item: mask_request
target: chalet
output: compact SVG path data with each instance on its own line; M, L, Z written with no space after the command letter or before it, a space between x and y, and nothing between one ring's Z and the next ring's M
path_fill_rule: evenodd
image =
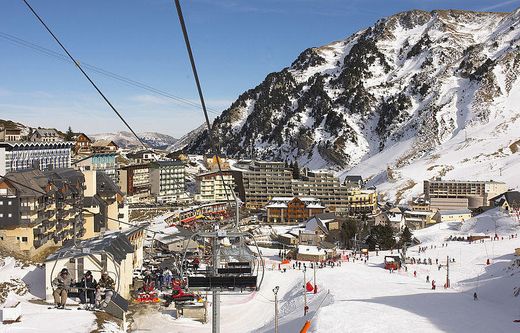
M90 154L92 151L91 147L93 142L86 134L82 133L76 133L73 138L73 141L75 141L74 152L76 154Z
M55 129L51 129L37 128L29 134L28 140L32 142L59 142L64 141L62 136Z
M310 217L324 212L325 207L315 198L284 197L274 197L266 207L267 211L267 223L292 224L296 224L304 221Z
M94 142L93 142L91 146L93 152L96 153L105 153L116 152L119 148L119 147L114 141L108 140L98 140Z

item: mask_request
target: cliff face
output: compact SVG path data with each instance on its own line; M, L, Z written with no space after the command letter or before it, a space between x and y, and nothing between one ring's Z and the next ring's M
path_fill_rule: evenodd
M482 127L497 116L509 118L516 116L503 110L504 103L509 103L520 86L517 77L520 71L520 13L487 13L448 10L431 12L417 11L404 12L378 21L374 25L343 40L303 51L291 65L279 72L269 74L258 86L245 92L226 110L214 120L214 127L224 153L232 157L250 157L252 152L260 159L298 160L300 165L315 168L345 169L357 165L360 161L384 152L390 147L407 141L409 148L400 151L402 163L409 163L430 153L464 130ZM199 131L186 145L187 150L194 153L207 153L209 149L206 131Z

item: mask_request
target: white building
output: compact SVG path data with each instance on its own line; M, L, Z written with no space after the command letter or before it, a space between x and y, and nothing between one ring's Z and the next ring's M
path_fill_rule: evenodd
M71 157L73 142L0 142L0 174L4 175L8 172L17 171L36 168L42 170L65 168L71 168Z

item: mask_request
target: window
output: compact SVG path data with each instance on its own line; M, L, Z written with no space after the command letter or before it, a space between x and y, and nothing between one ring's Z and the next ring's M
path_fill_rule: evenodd
M12 217L12 213L8 213L8 217L11 218Z
M0 213L0 218L4 217L4 214L2 213Z
M28 238L26 237L22 237L22 242L27 242L28 240Z
M12 205L12 201L8 201L8 205Z
M0 201L0 205L3 205L5 203L2 201Z

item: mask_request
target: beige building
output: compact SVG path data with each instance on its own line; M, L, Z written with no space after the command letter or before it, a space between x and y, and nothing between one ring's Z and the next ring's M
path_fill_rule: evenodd
M14 127L6 127L2 126L1 128L0 126L0 141L20 141L22 138L21 129Z
M196 178L197 188L197 193L195 197L196 201L203 202L212 202L233 200L233 194L229 191L235 191L236 197L245 202L245 196L241 171L224 170L221 177L219 172L216 171L199 174ZM224 183L222 180L224 177ZM226 189L224 186L225 183Z
M433 218L437 221L435 222L464 222L470 219L471 219L472 215L471 211L468 209L460 209L458 210L438 210Z
M97 236L101 233L107 231L117 231L125 228L129 222L129 209L124 195L108 175L102 172L89 170L91 171L83 171L85 178L85 197L83 201L84 208L83 215L85 219L85 227L86 231L83 238L89 238Z
M49 247L60 245L63 241L73 238L75 234L78 238L84 235L85 231L81 217L81 203L83 196L83 186L84 182L82 174L72 169L58 169L50 171L30 170L7 173L6 178L0 180L0 246L6 250L30 257L36 256Z
M253 161L248 165L248 169L243 171L243 178L246 203L246 208L254 209L258 209L262 208L268 204L271 198L276 197L293 197L292 184L292 171L285 167L285 163L280 162Z
M501 182L487 181L456 181L454 180L444 181L438 178L436 180L424 180L424 190L425 200L429 201L432 209L445 210L451 210L468 208L472 209L488 205L488 200L508 190L507 185Z

